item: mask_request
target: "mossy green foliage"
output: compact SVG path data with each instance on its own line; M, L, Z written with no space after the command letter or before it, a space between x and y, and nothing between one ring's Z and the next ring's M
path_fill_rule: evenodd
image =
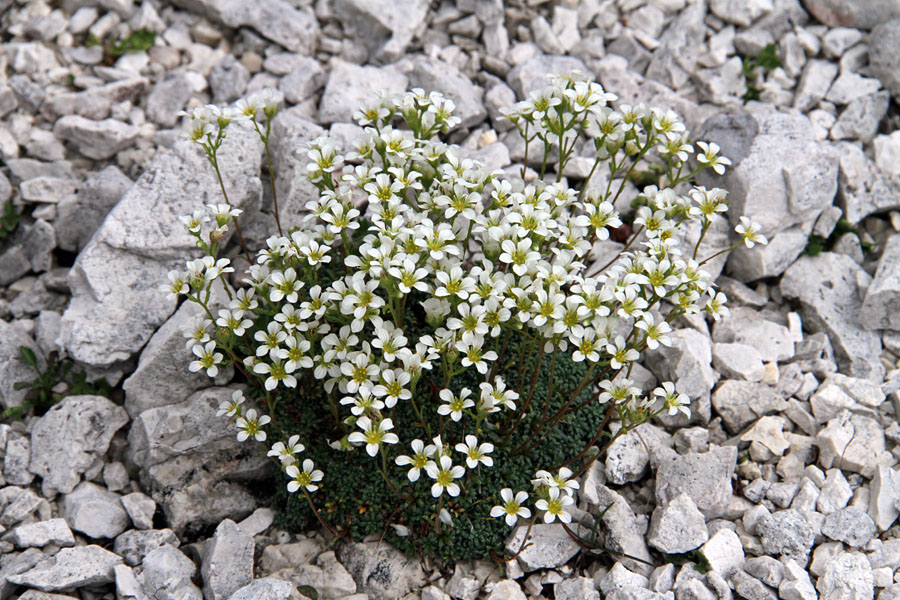
M822 252L832 250L840 238L846 234L851 233L855 235L860 239L861 247L866 254L871 253L873 249L871 244L863 240L858 229L846 219L840 219L832 232L828 238L813 234L809 236L807 246L804 250L804 254L813 257L818 255Z
M7 408L0 417L4 419L15 419L22 418L27 410L31 409L37 415L42 415L61 399L65 395L56 390L60 383L66 384L66 395L95 395L110 396L111 388L105 379L88 381L87 374L79 370L73 370L75 364L69 359L60 359L57 352L51 352L47 360L46 367L42 369L33 350L25 346L19 346L20 359L34 370L36 377L30 381L19 381L14 384L14 390L28 389L28 393L22 405Z
M117 57L127 53L133 53L147 50L155 44L156 33L145 28L140 28L131 33L130 35L123 39L115 42L109 47L108 52L110 56Z
M15 231L21 218L21 215L16 208L11 198L4 203L2 211L0 211L0 244Z
M777 51L777 47L774 43L766 45L756 56L750 57L744 57L742 63L742 71L746 81L747 91L743 99L745 103L754 100L759 100L762 89L756 86L757 80L757 75L756 70L760 67L767 72L775 69L781 66L781 62Z

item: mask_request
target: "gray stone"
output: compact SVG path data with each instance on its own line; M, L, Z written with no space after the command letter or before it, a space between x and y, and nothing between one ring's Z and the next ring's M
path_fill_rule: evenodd
M648 423L641 426L617 438L607 450L605 462L607 479L614 484L619 485L640 480L646 472L650 462L650 452L660 446L671 446L672 440L671 436L663 430Z
M724 515L732 494L731 481L737 458L737 451L734 446L713 449L703 454L676 455L660 457L657 469L655 495L659 505L664 506L682 493L686 493L694 502L707 519L716 518Z
M775 558L766 556L747 559L744 565L744 570L749 574L758 579L765 584L772 587L777 588L784 579L784 565Z
M130 521L120 502L119 496L91 482L84 481L74 491L65 495L62 503L61 512L72 529L95 539L100 538L114 538L127 529Z
M724 578L728 578L738 569L743 567L745 560L744 552L739 538L735 532L726 528L718 531L702 546L701 551L708 560L712 571Z
M590 478L586 478L584 483L583 498L603 514L602 521L605 531L603 546L613 551L639 559L621 558L622 565L641 575L649 575L652 569L646 561L651 560L644 534L644 526L638 520L634 512L624 497L602 484L592 482ZM508 549L514 546L507 544ZM518 544L514 547L518 551ZM521 543L521 534L518 538ZM527 547L524 552L529 552Z
M657 81L675 90L684 86L695 69L702 50L695 40L704 38L706 30L704 20L706 13L706 5L692 4L681 11L668 25L659 39L660 45L654 52L646 71L646 77Z
M57 120L54 126L54 133L60 140L70 143L84 156L97 160L109 159L122 150L132 145L138 136L139 130L133 126L114 119L106 119L97 121L74 115L68 115Z
M825 97L838 73L838 65L831 61L813 59L808 62L799 81L793 106L802 112L806 112L813 108Z
M525 547L517 557L519 563L524 571L529 572L544 568L553 568L563 565L578 552L578 547L568 535L557 526L553 524L536 524L528 535L527 542L525 536L528 527L524 525L517 526L507 540L506 545L507 554L512 555L519 551L525 541Z
M307 178L306 166L308 158L295 152L296 148L302 147L327 132L297 109L288 109L278 113L273 121L270 142L270 147L276 175L276 187L279 199L279 206L283 228L299 224L299 214L305 211L306 202L319 198L319 191ZM271 234L271 227L262 233L261 243ZM353 120L347 115L347 121Z
M22 182L19 186L19 190L23 199L32 202L57 204L67 197L73 194L78 184L77 180L68 178L48 176L38 176Z
M102 473L103 481L110 491L117 492L124 490L131 482L125 467L121 462L115 461L105 465Z
M32 350L35 354L38 361L38 367L43 370L46 364L40 349L31 337L25 334L22 330L7 322L0 320L0 404L5 408L21 405L28 391L24 389L15 390L15 383L19 381L32 381L36 376L36 372L23 360L18 348L24 346ZM0 269L3 265L0 259Z
M22 243L32 271L38 273L50 270L53 265L53 251L56 247L55 228L43 219L38 219L27 228Z
M530 59L514 67L508 74L506 78L507 82L517 94L520 99L525 99L533 90L542 90L551 83L547 76L566 72L579 71L590 76L591 72L584 63L576 58L567 56L540 55Z
M518 583L511 579L505 579L492 585L490 593L485 600L526 600L527 598ZM449 600L451 596L444 594L444 596L436 599L431 596L431 600ZM423 593L421 598L424 600L430 599Z
M836 144L841 153L840 162L839 188L845 215L850 222L857 223L870 214L878 212L900 209L900 198L897 191L900 187L896 179L885 175L864 153L860 144L843 142Z
M337 60L333 65L319 107L319 122L327 124L338 122L353 122L353 113L357 111L364 102L374 99L378 93L383 91L391 95L403 93L407 89L408 78L393 67L360 66Z
M145 556L142 565L143 569L142 586L145 593L156 600L203 600L203 595L200 589L191 581L196 573L196 566L191 560L176 548L170 545L166 545L153 550Z
M897 498L900 498L900 472L882 465L877 465L869 490L869 514L874 521L879 531L885 531L891 527L900 515L900 507L897 502Z
M846 105L859 98L873 94L877 92L881 89L881 82L876 79L863 77L856 73L848 71L841 73L831 86L826 95L824 100L840 105Z
M131 566L139 566L147 555L158 548L165 546L179 546L179 541L172 529L163 529L161 530L130 530L123 533L116 538L114 545L114 551L123 558L125 563Z
M658 507L654 510L647 535L647 543L665 554L681 554L697 548L704 544L709 538L708 532L703 514L698 510L695 504L687 494L682 493L675 497L664 507Z
M476 85L464 74L452 65L440 60L422 57L414 61L414 70L409 74L409 85L422 88L427 92L433 90L437 91L453 101L456 106L453 113L461 119L460 127L470 128L484 121L487 115L483 100L483 89Z
M43 488L46 493L60 492L69 494L78 485L82 474L92 467L105 453L114 434L129 421L124 410L102 396L70 396L54 406L43 416L36 421L32 429L30 470L43 478Z
M424 0L403 0L399 2L392 2L388 0L339 0L333 3L332 9L349 37L359 44L367 56L372 56L384 61L392 61L402 57L414 37L423 33L428 13L428 2Z
M735 0L711 0L709 7L713 14L727 22L743 27L748 27L757 19L772 10L773 6L771 0L753 0L749 1Z
M813 415L820 424L827 422L840 414L845 410L849 410L870 416L876 415L873 411L858 403L838 386L826 381L818 387L809 400Z
M8 285L24 276L32 269L24 250L21 245L15 245L10 247L0 255L0 285ZM24 396L26 392L23 390L16 391L15 396Z
M822 527L822 533L830 539L843 542L852 547L860 548L866 545L876 533L876 525L866 512L854 506L850 506L834 512L827 516Z
M715 369L724 377L744 380L752 382L758 382L764 377L765 369L760 354L754 347L740 343L714 343L712 347L712 363Z
M93 234L100 226L104 218L112 208L134 183L114 165L110 165L87 179L79 186L76 193L61 200L57 207L57 217L54 223L57 243L60 248L69 252L76 252L85 246Z
M170 269L184 269L184 259L197 256L196 240L189 235L179 218L203 205L221 202L221 193L213 170L195 143L183 139L173 150L160 154L109 214L69 271L69 283L73 297L62 319L61 342L73 359L96 369L117 369L146 344L157 327L165 321L175 309L175 301L166 299L158 290ZM259 178L261 143L247 125L235 121L229 127L227 139L217 155L231 204L246 211L258 206L261 190Z
M804 250L808 244L808 235L803 233L798 227L793 227L772 235L767 245L755 245L752 249L742 245L735 249L728 257L727 272L740 281L749 282L764 278L776 277L782 274Z
M580 576L564 580L554 585L554 598L557 600L600 600L599 592L595 588L594 582L591 578Z
M147 117L154 122L164 127L173 127L179 120L178 112L184 108L193 93L193 88L188 77L183 73L169 73L165 78L158 81L147 98L146 109Z
M751 442L751 453L754 444L758 444L764 446L772 455L779 456L783 456L785 451L791 446L784 435L783 429L787 421L782 416L763 416L753 426L740 437L741 441Z
M47 557L37 548L32 548L18 553L8 552L0 557L0 598L7 599L18 589L16 585L8 581L8 577L22 573L32 568L36 564Z
M10 431L5 446L5 456L3 460L3 469L2 474L5 479L7 484L23 486L30 484L35 477L28 469L30 458L30 440L29 438Z
M7 577L9 582L47 592L67 591L86 586L114 582L113 568L123 561L120 557L96 545L89 545L62 549L57 554L38 563L30 570Z
M150 468L145 477L149 493L161 505L168 525L181 535L196 534L225 518L242 519L258 507L258 500L239 484L220 480L219 477L232 476L244 479L258 480L268 471L262 467L261 456L257 450L250 449L208 472L202 457L198 455L179 457ZM250 467L240 471L246 464Z
M692 79L696 83L700 100L720 105L736 102L747 93L746 78L742 72L742 58L734 56L722 65L710 68L699 69L693 74Z
M817 600L816 592L805 569L792 559L786 560L784 571L784 578L779 587L779 595L785 600Z
M75 541L72 533L64 519L58 518L44 521L20 525L13 530L12 539L18 548L42 547L51 544L58 546L75 546Z
M293 600L296 596L297 591L295 587L292 583L278 578L267 577L265 578L257 579L236 591L228 600Z
M743 570L738 569L731 575L730 580L734 588L735 594L739 597L748 600L779 600L775 592L758 579L752 576Z
M318 23L315 17L308 12L294 7L291 3L285 0L268 0L262 3L249 4L241 0L176 0L174 3L188 10L205 14L208 18L234 29L244 26L251 28L260 35L294 52L310 55L314 52L319 31Z
M245 93L249 80L250 74L246 67L229 54L216 64L209 76L209 81L213 94L213 99L216 104L231 103Z
M878 334L864 329L859 317L862 304L857 284L857 275L864 275L862 269L849 257L825 252L815 257L803 256L787 270L781 280L781 291L785 297L800 300L803 322L814 332L823 331L828 334L834 348L836 359L843 372L856 377L874 380L881 378L884 371L880 362L881 340Z
M217 383L221 385L232 379L233 367L222 368L217 376L212 379L202 372L191 373L186 367L192 359L193 353L186 347L183 332L192 329L204 314L203 308L196 303L184 302L178 309L153 335L142 351L136 371L122 384L125 394L124 408L134 418L149 409L179 403L195 392ZM224 295L213 293L213 302L225 301Z
M900 315L896 309L900 304L900 234L893 234L888 240L881 255L874 278L867 291L862 306L862 312L865 316L861 324L866 329L885 329L900 330Z
M829 137L834 140L840 140L849 139L870 142L877 132L879 124L886 114L891 96L886 90L854 99L846 107L830 130Z
M840 0L803 0L804 7L820 22L830 27L849 27L868 30L886 21L900 17L900 6L893 0L858 0L851 3ZM881 35L873 38L880 39Z
M766 553L775 556L780 555L795 559L804 563L809 553L816 536L816 531L799 511L792 509L786 509L764 516L757 522L757 531Z
M731 309L730 314L720 319L716 324L713 330L712 337L715 342L734 343L746 344L756 349L762 361L767 362L783 362L793 357L794 353L794 344L791 333L786 327L763 318L758 311L747 307L738 306Z
M312 564L317 556L325 550L324 545L314 538L301 536L299 541L292 543L267 545L263 550L259 565L261 573L268 575L284 569L288 569L300 564Z
M50 122L67 115L75 115L94 120L103 120L109 117L113 108L123 102L133 101L149 88L149 81L143 77L131 77L104 85L90 87L82 91L76 92L67 92L51 95L41 104L41 113Z
M278 576L283 578L298 586L311 586L322 596L328 598L343 598L349 596L357 591L357 585L352 576L337 559L334 552L330 551L320 554L316 559L315 564L302 564L279 572ZM451 587L448 581L448 589ZM476 584L480 584L476 579Z
M709 393L715 383L715 374L711 367L711 344L708 337L693 329L677 329L670 336L673 344L669 347L660 345L656 350L647 352L646 365L660 381L674 381L677 389L694 400Z
M852 489L840 469L833 468L827 471L825 482L821 489L816 505L816 510L825 515L829 515L844 508L850 500L852 496ZM873 494L876 483L873 480L872 488ZM884 468L879 466L879 471Z
M9 527L21 522L40 510L45 501L44 501L28 488L20 488L16 486L6 486L4 493L3 503L6 505L0 513L0 526Z
M824 575L817 580L816 588L823 599L832 600L871 600L874 596L874 578L871 566L864 554L853 552L842 552L827 562Z
M0 118L4 117L18 107L18 100L13 90L7 86L2 86L0 89Z
M279 89L284 95L286 101L295 104L300 103L312 97L325 84L326 74L317 61L308 57L297 57L300 62L279 81Z
M707 120L698 133L698 139L707 139L720 145L722 155L730 158L733 163L723 178L704 172L699 180L703 185L723 187L729 190L730 218L735 226L740 215L748 215L761 224L761 232L768 237L795 225L808 235L820 213L832 204L837 189L838 155L827 145L814 140L811 123L808 118L794 111L783 113L766 104L751 102L743 112L719 114Z
M872 74L878 77L894 98L900 97L900 54L897 50L900 39L900 8L895 1L883 0L878 4L891 6L893 10L889 18L875 20L871 25L876 25L871 33L870 39L878 41L869 45L869 66Z
M261 534L269 528L274 521L276 515L275 511L270 508L259 508L246 518L239 522L238 525L242 532L251 537Z
M71 600L73 596L47 593L35 590L28 590L18 597L18 600Z
M216 529L215 534L207 544L201 571L204 582L204 595L209 600L228 600L234 592L250 583L253 578L253 567L254 543L253 538L246 534L232 521L225 519Z
M859 473L868 478L872 477L879 461L884 460L885 442L883 429L878 421L868 417L844 411L840 415L829 421L827 427L819 432L816 437L816 444L819 448L819 464L825 468L835 467L847 471Z
M355 580L359 592L367 594L371 600L398 600L411 591L421 588L425 582L425 575L421 568L417 559L407 557L386 543L378 542L364 542L362 543L344 543L339 545L336 550L337 557ZM571 539L568 545L562 544L557 548L567 554L567 558L557 564L562 564L577 552L577 549L570 552ZM531 534L538 537L538 528L549 527L545 525L536 525Z
M134 492L121 497L121 502L132 522L137 529L146 530L151 529L153 525L153 519L156 509L156 504L154 500L141 492Z
M116 597L122 600L151 600L144 592L140 583L132 568L125 565L118 565L114 568L114 572L116 587Z

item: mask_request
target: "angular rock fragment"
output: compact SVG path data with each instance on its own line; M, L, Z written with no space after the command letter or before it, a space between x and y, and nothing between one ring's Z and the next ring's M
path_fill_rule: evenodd
M129 146L138 138L138 128L114 119L107 119L100 121L94 121L80 116L70 115L58 119L54 126L54 133L59 139L70 143L83 155L91 159L100 160L107 159Z
M67 591L90 585L110 583L114 581L113 568L123 561L120 557L96 545L62 549L55 555L42 561L29 570L7 578L9 582L47 592Z
M686 493L694 502L699 510L707 519L720 517L724 514L732 495L731 482L737 458L737 449L731 446L714 449L702 454L675 455L662 457L659 461L656 476L656 498L659 505L664 506L682 493Z

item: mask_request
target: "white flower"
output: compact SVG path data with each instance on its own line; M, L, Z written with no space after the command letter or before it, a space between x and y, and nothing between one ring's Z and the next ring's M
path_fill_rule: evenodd
M511 488L503 488L500 493L504 504L493 506L490 513L491 518L504 517L505 521L508 526L514 526L520 516L526 519L531 517L531 511L524 504L528 498L528 494L523 491L518 491L514 497Z
M484 342L484 338L479 335L467 332L463 334L462 339L455 345L458 350L463 353L462 366L469 366L474 365L479 373L483 374L487 373L487 361L492 361L497 360L498 356L496 352L492 350L485 352L482 349Z
M271 302L277 302L283 299L290 303L296 303L299 291L304 285L303 281L298 281L296 272L291 266L284 271L277 271L271 274L269 278L272 285L269 298Z
M242 442L252 438L261 443L266 440L266 432L262 430L262 427L269 423L272 419L267 415L258 416L256 409L250 409L244 415L236 420L236 425L239 430L237 436L238 441Z
M739 224L735 227L735 231L740 235L747 248L753 248L755 244L765 245L769 242L759 231L761 227L759 223L753 222L746 216L741 216Z
M532 241L528 238L524 238L517 243L510 240L504 240L501 244L502 252L499 257L500 262L511 264L514 273L520 276L525 275L530 269L535 267L537 262L541 256L539 252L532 250Z
M359 389L356 396L345 396L340 402L341 405L348 405L352 404L351 413L356 416L360 416L369 410L380 410L386 407L384 403L373 395L371 391L364 387Z
M299 443L299 435L294 435L289 438L288 443L276 442L268 452L266 456L278 458L282 464L289 465L296 462L295 455L304 451L305 447Z
M218 318L216 324L221 327L228 329L236 336L243 336L247 328L252 326L252 321L243 317L243 310L220 309L218 314Z
M288 387L293 388L298 384L296 378L292 375L293 369L288 370L288 366L282 363L280 359L274 359L272 363L258 362L253 366L253 371L258 374L268 375L264 383L265 389L272 391L281 383Z
M411 391L407 389L411 379L410 374L402 370L392 370L388 369L381 372L381 383L373 388L373 393L377 396L385 398L385 405L389 408L393 408L398 400L406 400L412 397Z
M413 450L413 456L399 455L395 460L395 464L399 466L411 465L411 467L407 473L408 480L415 483L420 477L420 471L426 466L430 459L432 453L428 452L428 448L435 449L430 445L426 448L422 440L416 439L411 442L411 446Z
M374 425L368 417L364 416L358 419L356 424L363 432L353 432L347 437L350 443L366 443L366 452L371 456L375 456L379 449L381 443L394 444L399 442L398 436L393 433L387 433L393 428L393 424L390 418L383 419Z
M465 438L465 444L459 443L454 447L457 451L466 454L466 461L468 468L473 469L481 463L488 467L493 466L493 459L486 455L494 451L494 445L486 442L479 445L476 436L468 434Z
M452 461L450 457L446 455L441 455L436 461L429 461L425 467L426 472L430 478L436 480L432 486L431 491L433 497L438 498L445 490L450 496L455 497L459 495L461 490L460 487L454 480L462 477L465 473L465 469L459 465L452 465Z
M170 270L167 275L169 280L169 284L164 284L159 287L159 290L166 293L167 300L177 300L178 296L187 294L189 291L189 286L186 275L176 270Z
M439 392L439 397L445 403L438 406L437 413L444 416L449 415L453 421L457 422L461 419L464 409L474 407L474 401L468 398L472 391L467 388L462 388L460 392L459 396L455 396L452 391L448 389L444 389Z
M729 158L722 156L717 156L720 148L717 144L698 141L697 144L703 152L697 156L698 161L705 166L711 166L718 175L723 175L725 171L725 167L732 164Z
M226 415L230 417L237 417L241 415L242 410L241 406L245 400L242 390L237 390L232 393L232 398L230 402L226 400L222 401L216 414L219 417Z
M683 393L677 393L673 382L664 382L661 387L656 388L653 393L657 396L661 397L670 416L676 415L679 411L685 414L688 418L692 415L689 406L690 402L689 398Z
M624 337L620 335L615 337L615 346L611 343L606 345L606 350L610 357L610 366L614 369L619 369L623 367L625 363L637 360L640 356L639 352L633 348L627 348Z
M314 462L310 459L305 459L302 464L303 468L302 472L295 464L288 465L285 470L286 475L292 479L288 484L287 488L290 493L294 493L301 488L305 488L308 492L316 491L319 486L315 484L322 480L324 475L322 471L315 468Z
M499 411L501 406L511 410L515 410L516 406L514 401L519 398L519 394L513 390L506 390L506 384L500 376L496 376L494 382L494 386L486 382L479 383L479 387L481 391L481 404L479 409L491 413Z
M192 347L192 352L199 358L190 363L189 368L190 372L196 372L205 369L208 376L213 378L217 376L218 372L218 364L220 364L224 357L223 353L215 352L216 346L215 341L207 341L205 345L197 344Z
M571 514L567 510L568 507L574 504L574 499L569 495L560 495L560 488L552 487L547 490L548 494L548 499L541 498L534 504L538 510L545 511L543 517L544 523L551 523L557 518L563 523L570 523L572 518Z

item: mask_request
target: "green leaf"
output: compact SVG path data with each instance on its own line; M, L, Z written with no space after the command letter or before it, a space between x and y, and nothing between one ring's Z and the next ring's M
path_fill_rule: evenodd
M126 38L113 44L109 50L109 55L113 57L118 57L125 53L145 51L155 44L156 33L145 28L142 28L135 31Z
M14 390L29 389L35 386L35 382L22 381L14 382L13 388Z
M297 588L299 593L312 599L313 600L318 600L318 594L316 590L312 586L306 585L302 585Z
M20 346L19 349L20 354L23 360L33 368L38 371L38 364L36 356L34 352L29 348L25 346Z

